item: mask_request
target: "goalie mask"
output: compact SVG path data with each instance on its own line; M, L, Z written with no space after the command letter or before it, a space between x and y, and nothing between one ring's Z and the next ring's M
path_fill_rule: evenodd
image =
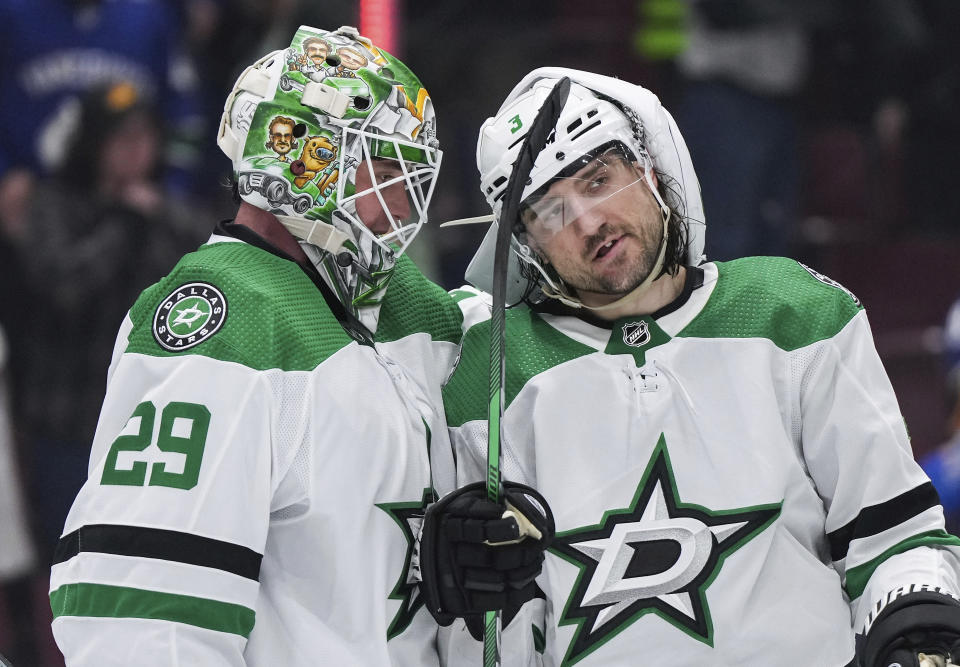
M311 260L329 277L336 279L355 308L378 304L394 264L424 224L441 159L430 96L417 78L405 65L346 26L332 33L301 25L288 49L273 51L242 72L225 104L217 143L231 161L240 199L273 214L301 243ZM399 188L404 193L397 205Z
M669 234L677 236L680 225L668 223L676 211L682 214L686 227L684 236L673 241L686 243L680 251L692 266L702 262L704 227L699 188L685 144L671 117L660 105L656 96L639 86L605 76L563 68L540 68L530 73L512 90L496 115L482 126L476 152L482 191L498 219L503 202L504 191L525 134L554 84L565 75L571 79L570 93L545 149L537 157L522 193L520 219L512 231L507 301L513 303L528 295L531 281L545 295L577 307L582 305L574 292L537 256L535 235L557 231L596 205L616 196L627 200L634 188L649 188L661 211L663 230L647 280L632 291L641 290L661 273ZM493 224L467 271L467 280L481 289L490 290L496 229ZM659 176L673 196L668 206L656 185ZM601 176L585 178L585 173Z

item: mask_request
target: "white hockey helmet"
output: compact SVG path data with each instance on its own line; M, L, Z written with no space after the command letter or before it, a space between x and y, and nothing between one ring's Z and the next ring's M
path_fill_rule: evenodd
M495 116L487 120L481 128L477 150L477 162L481 177L481 189L497 219L502 202L503 193L527 129L540 108L543 100L558 80L565 76L571 79L570 93L548 145L537 157L522 196L526 200L559 174L566 173L584 157L596 155L611 145L621 146L641 169L662 209L666 206L650 180L651 169L668 178L687 224L686 262L693 265L702 263L705 225L699 187L686 146L672 118L653 93L639 86L606 76L564 68L540 68L527 75L510 93ZM508 273L508 302L516 302L523 297L528 285L520 270L520 262L535 269L542 278L541 287L546 294L579 305L576 299L543 268L530 248L514 233L512 240L513 255ZM493 257L497 225L493 223L467 270L467 280L481 289L488 290L492 287Z
M334 254L349 253L363 267L380 269L405 250L425 221L441 159L431 98L419 80L404 64L346 26L332 32L301 25L288 49L271 52L246 69L239 77L225 103L217 143L232 163L240 198L275 215L295 237ZM391 229L378 235L368 229L357 213L357 199L363 194L378 199ZM395 219L381 192L400 183L406 190L410 212L408 220ZM373 159L395 160L402 174L383 183L373 177ZM369 169L371 188L360 193L356 190L358 169Z

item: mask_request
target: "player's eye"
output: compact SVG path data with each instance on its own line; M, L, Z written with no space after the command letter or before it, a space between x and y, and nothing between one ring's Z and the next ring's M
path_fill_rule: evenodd
M593 195L600 194L605 190L609 183L610 178L606 168L601 168L585 181L584 188L587 193Z
M546 200L541 200L532 210L531 223L539 227L545 231L558 231L563 224L564 210L563 200L560 196Z
M563 207L561 202L559 199L555 204L551 205L544 213L544 221L548 223L562 219L563 211Z
M377 182L382 183L395 179L403 175L403 172L400 167L393 165L389 165L381 162L379 167L375 171L376 178Z

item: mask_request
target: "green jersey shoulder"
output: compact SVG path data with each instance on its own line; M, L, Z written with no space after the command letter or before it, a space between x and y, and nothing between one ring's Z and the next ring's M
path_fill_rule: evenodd
M402 255L398 260L381 307L376 335L377 342L389 342L417 333L428 333L434 341L460 342L463 317L454 298L438 285L430 281L406 255Z
M210 243L184 256L167 276L143 292L129 313L133 324L126 351L154 356L179 356L193 354L240 363L255 369L310 370L352 341L331 312L321 293L298 265L248 244L233 242Z
M863 307L851 292L829 278L791 259L772 257L753 257L716 264L717 278L709 297L701 307L687 302L682 308L700 308L674 337L714 339L744 338L765 339L787 352L835 336ZM505 399L507 405L532 378L557 366L591 354L616 354L622 352L619 347L608 345L605 337L614 335L597 328L595 345L591 346L564 333L562 324L550 324L536 312L525 307L517 307L505 313L506 333L505 355L507 360ZM444 391L444 401L449 425L455 426L484 417L483 405L474 398L487 392L490 321L486 320L471 327L464 335L460 360ZM663 332L656 345L668 343L671 338Z
M862 304L851 292L835 281L794 260L780 257L750 257L732 261L716 263L718 274L716 285L705 307L678 335L682 337L723 338L765 338L787 352L835 336L862 308Z

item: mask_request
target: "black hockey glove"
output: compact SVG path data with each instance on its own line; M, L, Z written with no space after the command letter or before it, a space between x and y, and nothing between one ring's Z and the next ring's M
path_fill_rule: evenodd
M895 600L882 610L865 637L861 635L857 636L859 663L860 667L942 667L960 662L960 602L953 598L933 591L922 591L907 594Z
M504 506L487 500L485 484L481 482L462 487L427 508L421 534L420 549L421 591L427 608L440 625L449 625L457 617L464 618L471 633L478 640L482 639L484 611L502 609L504 626L510 621L524 603L538 595L535 579L543 568L544 552L551 542L555 532L553 516L544 498L531 487L504 481Z

